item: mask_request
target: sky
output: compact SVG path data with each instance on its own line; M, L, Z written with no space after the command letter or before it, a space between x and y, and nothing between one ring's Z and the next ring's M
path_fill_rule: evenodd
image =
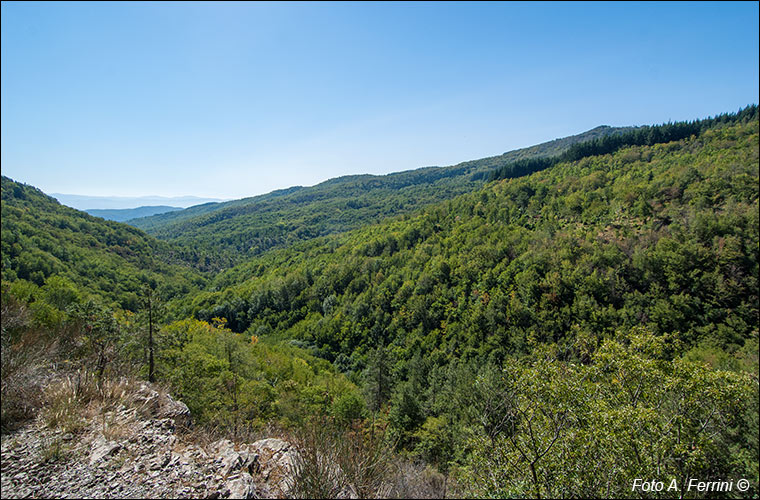
M100 196L189 195L230 199L251 196L295 185L312 185L336 176L364 173L381 174L484 157L578 133L600 125L638 125L703 118L758 102L759 2L535 3L406 3L296 3L2 2L1 149L2 174L50 192Z

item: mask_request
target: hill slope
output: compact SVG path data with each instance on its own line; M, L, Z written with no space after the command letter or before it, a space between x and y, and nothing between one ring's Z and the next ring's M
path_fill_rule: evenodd
M205 204L179 211L128 221L133 225L158 238L181 245L184 249L184 258L194 262L202 269L220 269L242 262L271 248L282 247L319 236L347 231L389 216L409 213L423 207L476 189L490 171L517 160L557 155L576 143L626 131L631 128L598 127L581 134L506 153L499 156L470 161L448 167L430 167L380 176L370 175L355 175L332 179L312 187L294 187L251 198L222 203Z
M351 379L363 383L368 407L386 417L391 434L404 452L446 470L461 465L459 478L479 497L562 496L593 497L626 496L621 484L661 464L676 481L713 473L748 477L753 491L757 491L757 459L757 438L758 261L760 257L758 194L760 142L757 116L736 124L719 124L687 139L649 146L627 146L613 153L564 162L529 176L502 180L408 216L268 252L218 276L207 291L185 302L183 312L207 321L223 317L232 329L270 341L288 341L328 360ZM536 448L547 451L533 465ZM663 450L642 456L638 450Z
M84 291L99 296L128 310L137 310L141 288L146 283L162 283L169 294L186 293L203 282L198 273L176 258L170 245L158 241L139 230L124 224L103 220L63 205L34 187L18 183L2 176L2 279L11 282L21 278L41 286L52 275L64 277Z
M191 311L202 319L225 316L235 331L269 332L314 343L325 356L351 355L355 366L361 366L362 352L378 345L394 344L406 358L419 350L447 358L476 355L501 357L536 342L572 342L581 334L602 338L618 329L644 325L659 333L675 333L687 346L709 340L729 349L739 346L757 329L758 273L758 125L755 121L711 129L697 137L665 144L624 148L614 154L585 158L525 177L498 182L428 209L413 218L389 221L343 235L306 243L256 259L216 277L212 291L198 297Z

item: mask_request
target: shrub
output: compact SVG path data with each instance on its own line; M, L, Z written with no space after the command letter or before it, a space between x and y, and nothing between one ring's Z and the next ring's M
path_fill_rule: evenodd
M15 429L25 421L35 416L42 403L39 368L50 352L54 351L52 343L37 331L30 329L30 317L27 307L5 291L2 295L1 334L0 365L1 375L0 404L0 428L5 432Z
M387 497L394 483L393 448L387 441L384 429L373 427L367 428L357 424L348 430L329 419L314 419L296 432L293 440L299 452L296 457L292 476L291 495L297 498L334 498L338 496L357 495L361 498L372 498Z

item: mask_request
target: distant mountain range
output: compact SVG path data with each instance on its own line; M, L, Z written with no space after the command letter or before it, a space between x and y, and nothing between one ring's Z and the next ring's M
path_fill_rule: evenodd
M225 200L217 198L205 198L193 196L170 197L154 196L131 197L109 196L91 196L71 194L54 193L50 193L50 196L56 198L61 204L84 211L108 209L134 209L138 207L146 207L165 206L185 208L200 204L212 202L220 202Z
M180 210L184 208L162 205L160 206L143 206L135 208L125 209L90 209L85 211L91 215L105 219L120 222L124 222L136 218L145 217Z

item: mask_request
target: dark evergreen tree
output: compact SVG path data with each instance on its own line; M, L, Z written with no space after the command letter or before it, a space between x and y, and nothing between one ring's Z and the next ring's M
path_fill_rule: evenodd
M380 346L370 352L368 359L367 368L365 372L365 388L367 395L368 408L372 411L377 413L390 398L391 388L390 364L386 347Z

